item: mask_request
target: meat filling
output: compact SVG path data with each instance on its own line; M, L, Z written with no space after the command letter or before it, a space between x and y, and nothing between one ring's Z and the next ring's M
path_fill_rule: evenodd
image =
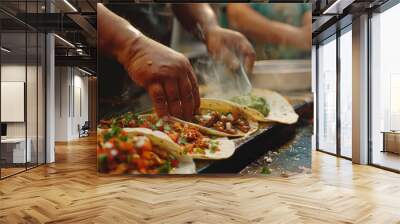
M200 125L205 127L209 127L219 131L224 132L230 134L235 134L239 131L246 133L250 130L250 126L248 121L239 113L221 113L214 111L208 111L201 115L195 115L195 122Z

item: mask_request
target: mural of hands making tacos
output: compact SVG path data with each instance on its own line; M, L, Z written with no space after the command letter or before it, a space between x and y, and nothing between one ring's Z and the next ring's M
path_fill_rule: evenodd
M262 60L255 62L256 56L253 39L242 30L228 25L222 26L220 21L232 6L221 4L127 4L109 3L104 5L98 3L98 25L99 67L98 92L99 96L97 154L99 172L111 174L184 174L207 173L239 173L272 149L278 150L284 143L273 138L292 139L297 135L295 130L301 118L295 109L307 107L307 100L298 100L305 95L297 94L292 101L285 96L300 91L295 88L288 94L282 95L278 85L276 89L267 89L253 82L257 65L265 66ZM288 44L292 47L298 47L303 53L312 40L305 38L304 43ZM282 21L283 30L291 30L287 24ZM307 20L303 19L301 30L305 29ZM295 11L295 15L286 16L298 16L305 11ZM174 50L168 46L175 42ZM262 74L266 76L264 82L268 82L268 74ZM265 44L287 44L273 42ZM279 27L276 21L274 27Z

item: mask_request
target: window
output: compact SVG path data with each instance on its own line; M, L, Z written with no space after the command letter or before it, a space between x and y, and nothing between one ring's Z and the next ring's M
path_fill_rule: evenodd
M400 132L400 104L399 100L400 92L400 64L398 58L398 52L400 52L400 30L393 27L398 27L398 21L400 21L400 4L399 4L379 14L375 14L371 19L371 61L371 95L370 102L371 106L370 117L371 123L370 128L370 135L372 143L371 154L371 161L373 164L396 170L400 170Z
M340 39L340 155L345 157L352 158L352 38L351 25L343 30Z
M318 52L318 104L318 115L317 119L318 127L318 149L324 151L331 153L336 153L336 116L336 40L336 36L334 36L325 43L319 45Z
M34 28L29 26L11 14L7 14L2 11L0 17L9 22L0 24L0 78L1 86L0 109L2 116L0 120L2 128L2 137L0 147L0 179L4 178L37 166L45 162L45 69L45 60L46 56L45 47L45 34ZM23 2L22 1L17 4L21 11L20 17L24 12L31 13L37 13L42 12L41 5L44 5L45 1ZM13 2L5 2L1 1L0 7L9 5Z

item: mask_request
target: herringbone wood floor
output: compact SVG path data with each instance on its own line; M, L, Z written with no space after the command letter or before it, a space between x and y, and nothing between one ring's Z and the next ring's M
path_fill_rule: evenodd
M81 141L57 145L57 163L43 166L4 180L0 182L0 223L172 223L375 223L400 223L400 175L375 168L366 166L353 165L348 161L317 152L313 154L313 173L309 175L298 175L287 178L281 177L200 177L168 178L103 177L96 174L95 163L94 138L87 138Z

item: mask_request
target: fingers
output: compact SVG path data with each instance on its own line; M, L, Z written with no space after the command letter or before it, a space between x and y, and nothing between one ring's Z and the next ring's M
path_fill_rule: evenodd
M255 53L253 48L251 44L246 40L241 42L243 43L240 45L240 49L241 53L243 56L243 60L244 64L247 74L251 74L254 65L255 57Z
M166 95L167 100L168 108L170 115L180 118L183 118L183 111L181 107L180 95L178 87L177 81L172 79L164 82L164 88Z
M190 68L188 76L191 86L193 98L194 106L194 112L195 114L198 110L200 106L200 98L199 89L196 77L194 72L192 68Z
M147 88L149 94L152 100L154 109L158 116L161 117L168 115L168 111L167 100L164 91L163 86L159 83L151 83Z
M192 93L192 87L191 82L187 76L183 76L178 80L180 93L183 113L185 120L190 120L193 118L194 112L194 105L195 107L194 101L194 97Z
M188 120L190 120L193 118L195 111L197 111L200 105L200 99L197 81L192 70L190 68L188 75L183 75L176 79L167 80L162 83L157 82L149 85L147 89L153 103L154 109L158 116L162 117L163 116L170 115Z
M244 64L246 71L248 75L252 72L255 60L255 53L250 51L250 52L245 53L244 58Z

